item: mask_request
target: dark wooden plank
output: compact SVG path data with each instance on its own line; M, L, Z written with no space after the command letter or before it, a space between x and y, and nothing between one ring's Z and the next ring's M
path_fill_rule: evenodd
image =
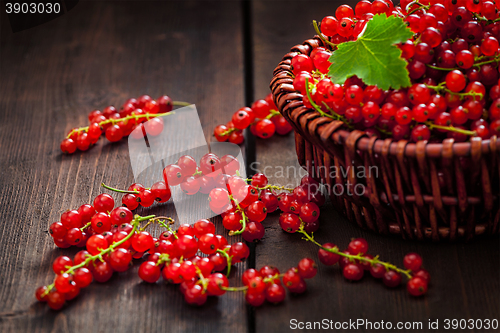
M111 145L102 140L87 153L61 156L58 145L69 128L86 123L86 115L92 109L103 108L110 103L120 106L128 97L149 94L154 97L167 93L175 99L196 102L206 137L210 138L214 125L227 121L228 115L243 104L243 60L241 4L237 2L206 1L132 2L81 2L73 10L59 18L32 29L13 34L4 15L1 22L0 145L1 152L0 165L0 233L2 241L0 248L0 332L57 331L86 332L109 331L197 331L238 332L246 330L246 315L243 294L235 293L211 300L203 308L194 308L187 305L177 287L164 285L162 281L155 285L140 284L136 267L104 284L93 283L61 312L52 311L44 304L37 304L34 295L35 287L52 282L51 262L56 256L77 251L56 249L46 231L50 223L56 220L65 209L77 207L99 194L101 181L123 188L133 181L126 141ZM146 211L163 215L173 213L172 203ZM231 280L238 281L245 266L240 264Z
M426 332L429 319L439 319L442 325L444 319L491 319L500 317L499 294L500 266L499 247L499 238L479 240L468 244L439 244L421 243L380 236L361 230L334 211L329 203L321 211L321 226L315 237L321 242L333 241L342 248L346 248L351 238L364 237L369 241L371 254L380 254L382 258L401 266L404 254L414 251L422 255L425 267L432 273L432 282L428 295L420 299L410 298L403 285L396 290L389 290L368 275L359 283L350 283L345 281L338 266L328 267L320 264L319 273L314 279L308 281L308 291L303 295L296 297L287 297L285 302L277 306L267 304L255 310L256 332L282 332L290 330L290 320L307 321L319 321L327 319L341 322L365 318L370 321L422 321ZM268 84L274 69L283 56L293 46L313 36L312 19L320 20L327 15L334 15L337 6L347 2L338 0L325 2L311 1L256 1L252 7L255 75L255 98L261 98L269 92ZM256 264L258 268L266 264L276 265L282 271L296 265L301 258L310 257L317 260L317 247L300 239L300 235L291 235L283 232L278 223L278 214L274 213L266 222L266 234L256 251ZM262 170L264 166L273 166L267 171L272 173L295 163L294 138L290 135L286 137L274 137L270 140L257 140L257 158ZM281 184L290 183L290 178L278 175L274 178ZM368 332L374 330L359 329Z

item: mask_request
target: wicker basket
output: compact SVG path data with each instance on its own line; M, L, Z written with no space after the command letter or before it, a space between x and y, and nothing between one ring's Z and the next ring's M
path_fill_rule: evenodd
M472 138L470 142L454 143L453 139L447 139L440 143L397 141L370 138L359 130L347 131L341 122L320 116L317 112L304 106L301 95L293 88L290 65L292 57L298 53L309 54L315 48L324 44L316 37L292 48L290 53L286 54L274 72L274 76L270 84L274 100L283 116L291 123L295 130L296 150L300 164L322 181L329 190L331 199L336 209L359 226L381 234L399 234L402 238L424 240L469 240L480 235L499 234L500 206L500 139L496 137L486 140ZM354 191L357 184L363 184L365 191ZM365 170L364 175L351 171L361 168ZM344 188L343 194L339 194L339 186ZM352 170L347 174L338 170Z

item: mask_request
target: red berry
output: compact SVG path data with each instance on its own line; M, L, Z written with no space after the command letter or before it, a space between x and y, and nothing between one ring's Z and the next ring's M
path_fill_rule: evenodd
M259 271L260 276L264 277L264 278L276 275L280 273L278 269L275 267L270 265L266 265L262 267L261 268Z
M115 142L120 141L123 137L123 131L121 127L118 125L116 124L109 127L105 130L105 135L107 139L111 142Z
M267 119L262 119L256 123L256 134L261 138L265 139L270 137L274 134L276 129L274 124L271 120Z
M298 272L301 277L306 279L311 278L313 278L317 273L317 266L315 262L311 259L309 258L305 258L301 260L300 261L298 265Z
M249 305L251 305L255 307L261 306L264 302L266 300L264 292L260 293L251 293L249 292L245 294L245 299Z
M184 294L185 299L188 304L200 306L204 304L206 302L207 298L207 294L200 285L196 284L194 284L194 285L186 290Z
M449 72L446 77L446 84L447 88L453 92L459 92L464 89L466 85L466 81L465 77L461 72L457 70L452 70L454 71Z
M403 262L405 268L413 271L417 271L421 268L422 264L422 259L419 254L414 253L410 253L406 255L405 256Z
M297 75L299 73L302 71L311 72L314 70L314 66L313 62L310 57L304 54L297 54L292 58L291 63L293 73ZM257 116L260 116L258 111L257 113L256 111ZM255 110L252 104L252 108L255 112Z
M69 138L65 138L61 143L60 148L63 153L71 154L75 152L77 148L77 145L75 141Z
M333 265L337 263L340 259L340 257L338 254L330 252L324 249L320 248L318 251L318 255L320 262L326 265ZM332 243L326 243L322 245L322 246L327 249L331 249L336 248L336 245Z
M284 213L280 215L279 221L280 225L284 231L291 233L295 233L300 227L301 222L298 216L294 214L290 213Z
M176 186L180 184L183 180L185 176L182 171L181 167L175 164L170 164L165 167L163 171L163 178L165 182L168 186Z
M109 262L113 270L120 272L126 271L129 267L130 263L132 260L132 255L129 250L128 250L124 248L118 248L111 252L111 253L109 257Z
M352 8L348 5L344 4L337 8L335 14L336 18L340 20L341 19L345 17L349 17L349 18L354 16L354 12Z
M74 274L73 279L77 287L81 288L85 288L86 287L92 282L93 278L92 274L89 269L85 267L82 267L75 270Z
M481 44L481 52L486 56L492 56L496 53L497 53L499 48L499 44L498 40L494 37L491 37L491 36L484 39Z
M413 273L414 278L415 277L419 277L423 279L429 284L430 284L430 276L429 272L424 269L421 269Z
M246 209L245 211L248 218L252 221L261 222L266 218L267 214L267 209L264 203L260 201L255 201L249 205Z
M69 257L65 256L58 256L54 261L52 265L52 268L55 274L61 274L61 273L66 271L67 270L72 266L73 266L73 262Z
M76 210L68 210L62 214L61 217L61 222L64 226L64 227L68 229L73 228L79 228L83 226L82 221L82 217L78 211Z
M242 130L247 128L250 124L252 120L251 117L246 111L242 110L239 110L234 113L232 117L232 121L235 127L235 128L240 129Z
M385 272L383 278L383 282L387 287L394 288L400 285L402 278L400 273L390 270Z
M103 283L107 281L112 277L113 271L109 263L105 261L101 261L97 260L94 265L93 268L92 272L94 279L98 282Z
M159 267L155 262L151 261L146 261L141 264L139 268L138 273L139 277L144 281L151 283L155 283L159 278L161 274L160 268Z
M100 251L108 248L109 246L107 241L104 237L103 235L98 234L90 237L87 241L86 246L87 250L91 255L95 255L100 253Z
M411 296L420 296L426 293L427 291L427 281L422 278L418 277L412 277L407 283L407 289Z
M362 238L358 238L353 240L349 243L348 250L348 252L354 255L360 254L366 254L368 251L368 244L366 240Z
M153 238L149 233L145 231L141 231L141 232L134 234L131 239L131 244L133 249L138 252L144 252L154 246L154 242Z
M231 134L225 133L229 130L228 129L225 125L219 125L215 127L214 131L214 135L217 141L222 142L223 142L227 141L230 135Z
M321 32L325 35L331 37L332 37L337 33L338 21L335 17L331 16L325 16L321 22Z
M139 206L139 202L137 200L137 196L133 194L125 194L122 198L122 204L130 210L134 210Z
M303 279L299 273L297 268L290 268L283 276L283 281L284 285L288 288L292 288L293 289L298 287L303 280Z
M56 222L52 223L49 229L49 232L53 238L58 239L64 238L67 232L67 228L60 222Z
M113 210L115 204L114 199L109 195L104 193L99 195L94 199L93 205L96 211L99 212L103 212L107 213Z
M417 125L412 129L411 136L412 141L415 142L429 140L431 135L431 133L429 129L426 125L420 124L418 125Z
M217 238L212 233L208 233L199 237L198 245L201 252L205 253L206 254L212 254L216 252L218 250L219 246L219 242Z
M348 263L343 269L343 274L346 279L354 281L360 281L364 274L364 270L362 266L360 264L354 263Z
M278 207L278 200L276 196L272 192L268 190L265 190L260 193L260 200L265 204L268 213L274 212Z
M237 263L243 261L247 259L250 253L250 251L248 247L245 243L239 242L232 244L229 251L229 255L234 257L233 258L233 263Z
M383 265L376 263L378 264L370 265L369 271L370 269L370 274L375 278L379 279L383 278L385 273L386 273L386 269Z
M224 294L227 290L223 289L229 287L229 282L226 276L220 273L213 273L206 278L208 279L207 292L211 295L220 296Z
M82 240L83 236L83 232L78 228L72 228L68 230L64 238L67 243L71 245L77 245Z
M248 242L254 242L258 241L262 239L265 233L265 230L262 224L259 222L249 221L251 222L247 222L246 227L243 233L242 234L243 239Z
M47 290L48 290L47 286L42 286L38 288L37 287L35 294L36 297L38 301L42 302L46 302L48 298L48 295Z
M47 302L50 308L54 310L58 310L62 308L64 305L66 300L64 294L61 292L52 290L48 295L47 298Z
M307 202L302 205L300 209L300 218L306 223L312 223L318 220L320 213L319 207L314 203L312 202Z
M284 288L281 284L272 283L266 287L265 293L265 297L268 302L273 303L277 303L281 302L285 299L286 295L286 292Z
M63 274L56 275L55 282L54 280L54 285L57 290L62 293L66 293L70 291L71 290L74 283L72 275L71 275L67 273L63 273Z
M92 229L98 233L102 233L106 231L110 231L112 226L112 222L110 217L108 213L100 212L99 212L92 217L91 221Z
M176 246L179 251L185 258L189 258L195 255L198 250L198 243L194 237L189 235L181 235L176 241Z

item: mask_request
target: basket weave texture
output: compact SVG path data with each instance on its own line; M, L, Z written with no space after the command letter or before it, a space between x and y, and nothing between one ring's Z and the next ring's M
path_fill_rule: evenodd
M499 234L500 206L500 139L495 136L486 141L474 136L469 142L455 143L453 139L446 139L441 143L429 143L425 141L414 143L403 140L369 138L363 131L346 129L342 122L321 116L318 112L303 105L302 94L294 90L290 58L299 53L309 55L313 49L324 44L319 38L315 37L295 46L283 58L276 69L270 85L274 100L281 113L294 126L297 157L300 163L311 174L326 185L335 208L346 216L351 222L380 234L396 234L408 239L441 241L446 240L469 240L478 236Z

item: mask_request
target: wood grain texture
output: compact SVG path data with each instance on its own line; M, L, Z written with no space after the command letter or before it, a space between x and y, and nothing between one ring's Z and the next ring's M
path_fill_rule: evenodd
M39 286L51 282L54 276L50 269L52 260L62 254L75 254L76 250L57 250L46 231L50 223L57 220L65 209L76 208L102 192L101 181L123 188L133 181L126 141L110 144L103 139L86 153L62 156L58 144L70 128L86 124L88 111L104 108L110 103L119 107L127 98L148 94L154 97L167 94L175 99L196 103L206 136L209 140L214 126L225 121L230 113L244 104L241 6L239 2L208 1L130 2L79 2L73 10L59 18L29 30L13 34L3 15L1 29L0 156L0 233L2 241L0 247L0 332L105 332L118 331L129 332L150 331L239 332L246 331L246 309L242 294L236 293L209 300L204 308L194 308L187 305L177 287L139 283L136 266L126 273L116 274L108 283L91 285L61 312L51 311L46 304L37 304L33 292ZM164 215L174 213L170 203L147 211ZM238 281L245 266L240 264L230 281Z
M381 258L401 266L403 257L407 252L416 252L422 255L425 268L431 272L432 280L428 296L416 300L407 294L404 285L394 290L389 290L369 275L359 282L351 283L345 281L338 266L328 267L320 264L317 277L308 281L308 290L305 295L287 297L287 301L277 306L267 304L255 310L256 332L290 332L290 319L301 321L320 321L324 318L340 322L365 318L370 321L422 321L425 329L429 319L463 319L500 318L500 312L500 258L499 253L500 243L498 238L480 240L467 244L443 244L421 243L380 236L361 230L334 211L329 202L321 210L321 227L315 236L320 243L334 242L342 249L346 248L351 238L364 237L369 241L370 253L380 254ZM311 23L313 19L319 21L326 15L333 15L340 4L347 3L353 6L354 1L255 1L252 6L254 21L253 29L255 81L255 98L261 98L269 92L269 87L263 84L271 80L273 70L289 49L314 35L314 30ZM317 260L317 246L302 240L300 236L287 234L280 229L278 222L279 214L275 213L265 221L266 233L264 240L256 248L256 268L272 263L282 271L297 265L300 258L307 257ZM275 180L282 184L290 183L294 175L280 174L281 166L291 165L295 152L293 135L283 137L274 137L270 140L256 139L256 159L260 166L273 166L268 171L275 172ZM359 332L374 331L366 328Z

